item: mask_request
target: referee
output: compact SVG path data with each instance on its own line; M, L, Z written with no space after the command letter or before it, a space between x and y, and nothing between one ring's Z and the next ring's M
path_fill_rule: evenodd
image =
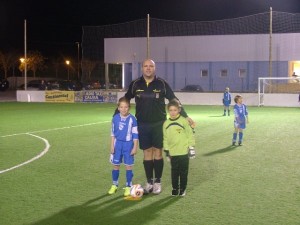
M163 141L163 129L162 131L163 124L166 119L165 99L172 100L177 99L172 90L166 81L160 78L155 75L155 62L150 59L146 59L142 64L142 76L131 82L125 96L129 100L135 97L136 109L136 116L138 123L139 141L140 147L143 151L144 155L143 163L147 181L144 187L145 194L152 192L158 195L161 191L161 180L164 163L162 155ZM186 112L182 108L181 112L182 116L186 117L190 124L194 124L193 120L187 116Z

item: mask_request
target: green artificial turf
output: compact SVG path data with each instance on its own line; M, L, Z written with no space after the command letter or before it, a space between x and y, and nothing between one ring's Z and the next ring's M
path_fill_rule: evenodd
M166 160L162 182L163 192L159 195L146 195L139 201L127 201L123 199L122 186L115 195L109 196L107 192L111 185L111 166L109 162L110 122L115 108L115 104L62 104L40 103L0 103L0 116L1 120L0 133L0 171L12 168L35 157L46 149L46 142L51 146L41 157L25 165L0 174L0 225L7 225L100 225L145 224L166 225L170 224L201 225L251 225L267 225L272 224L289 225L300 224L300 144L300 108L249 107L249 123L244 133L244 145L239 147L231 146L233 127L233 116L222 116L224 110L219 106L185 106L186 111L196 122L196 159L191 160L187 193L186 197L171 197L170 165ZM134 183L144 184L145 178L142 161L142 152L138 151L134 172ZM124 167L121 167L120 184L125 184Z

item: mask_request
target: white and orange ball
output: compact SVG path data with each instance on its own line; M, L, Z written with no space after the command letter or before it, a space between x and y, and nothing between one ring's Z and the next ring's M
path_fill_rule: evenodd
M141 198L143 196L144 192L144 191L143 187L139 184L135 184L131 186L130 193L131 196L136 198L137 197Z

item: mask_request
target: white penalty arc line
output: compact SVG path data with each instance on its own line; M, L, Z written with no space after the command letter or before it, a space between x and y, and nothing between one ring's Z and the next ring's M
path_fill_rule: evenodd
M92 123L77 125L65 127L58 128L54 128L43 130L33 131L29 132L19 133L7 135L1 136L1 138L16 136L21 135L31 134L35 133L39 133L53 131L67 129L81 127L87 126L100 124L110 122L112 121L104 121L102 122Z
M110 121L102 121L104 122L92 123L86 124L73 126L58 128L56 128L44 130L30 132L13 134L9 135L1 136L1 138L14 136L23 135L29 135L35 137L44 141L46 147L45 148L41 153L29 160L17 165L10 168L4 170L0 170L0 174L13 170L30 163L40 158L48 152L50 147L48 140L39 136L32 134L35 133L39 133L43 132L59 130L73 128L86 126L99 124L108 122L112 122Z
M39 136L28 133L26 134L37 138L43 140L45 144L45 148L44 149L41 153L29 160L17 165L7 169L3 170L0 171L0 174L7 172L20 167L30 163L40 158L45 154L47 153L50 147L50 145L48 141L48 140L45 139Z

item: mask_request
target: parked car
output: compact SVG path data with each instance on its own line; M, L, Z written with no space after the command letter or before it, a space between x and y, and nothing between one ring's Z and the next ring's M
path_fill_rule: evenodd
M85 82L83 85L83 89L86 90L90 90L101 89L101 85L99 81L91 81L89 82Z
M60 82L62 81L58 80L48 80L47 83L47 90L60 90Z
M49 81L45 81L45 86L42 90L57 90L74 91L78 91L82 90L83 86L81 82L76 80L47 80ZM27 83L27 90L41 90L41 87L42 80L32 80ZM23 90L25 85L23 84L19 86L18 89Z
M27 90L39 90L40 85L42 81L43 80L32 80L28 82L27 83ZM25 89L25 85L23 84L19 86L18 89L23 90Z
M182 89L181 90L181 91L190 92L203 92L203 90L201 86L199 85L187 85Z
M0 90L3 91L7 90L9 87L9 81L6 79L2 79L2 81L0 81Z
M118 85L117 84L109 83L109 88L107 89L117 89L118 87ZM106 89L106 85L104 82L102 86L101 84L101 89Z
M76 80L65 80L63 81L59 81L59 90L74 91L79 91L83 89L83 86L81 82Z

